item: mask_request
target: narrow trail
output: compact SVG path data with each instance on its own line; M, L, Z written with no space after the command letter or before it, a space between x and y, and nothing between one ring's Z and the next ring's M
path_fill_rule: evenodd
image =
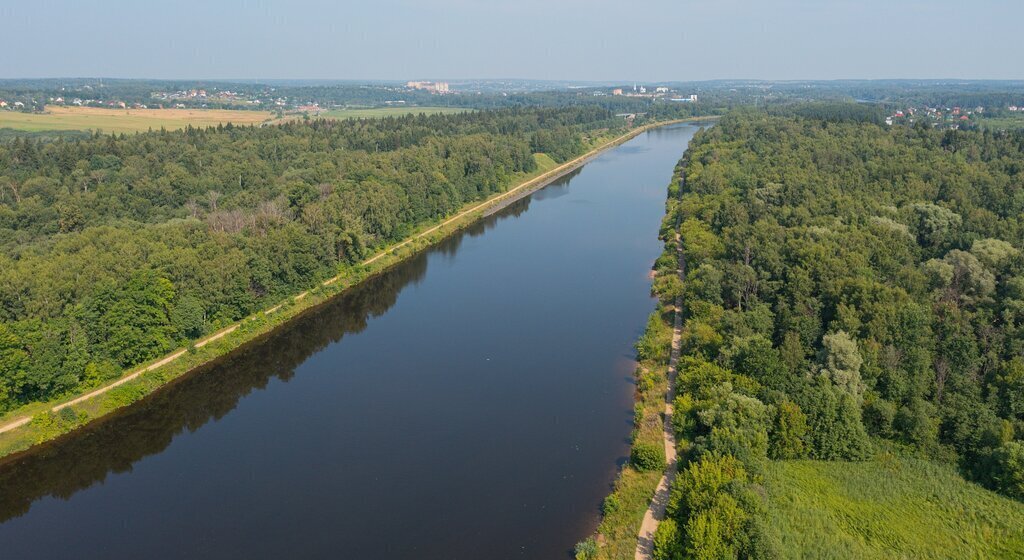
M467 217L481 210L533 192L579 167L598 155L650 129L686 121L688 119L677 119L639 126L575 158L469 208L461 211L449 218L394 245L363 261L361 265L369 265L407 245L430 235L442 228ZM48 411L55 412L105 393L116 387L135 379L144 373L154 370L172 362L186 354L187 349L180 349L148 365L144 366L108 385L101 387L63 403L51 407ZM255 319L257 314L225 328L194 344L197 348L219 339L236 330L244 321ZM25 415L8 421L0 426L0 434L19 428L29 423L32 419L32 415ZM328 286L342 279L345 272L322 282L322 286ZM285 303L281 303L260 312L264 315L269 315L279 310ZM290 299L297 302L309 295L310 291L305 291Z
M664 518L672 484L677 472L676 442L672 425L673 402L675 397L675 381L677 374L677 366L680 355L682 319L682 297L677 297L674 304L675 309L672 344L668 369L668 388L666 392L663 428L663 438L667 467L658 484L657 488L640 526L634 560L651 560L653 552L653 539L658 526ZM680 243L678 256L679 260L678 274L682 280L685 273L685 267L682 248ZM678 244L680 240L677 233L676 239Z

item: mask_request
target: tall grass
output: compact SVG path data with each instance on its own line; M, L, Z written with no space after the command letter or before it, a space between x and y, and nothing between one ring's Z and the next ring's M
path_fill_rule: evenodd
M784 558L917 559L978 558L1024 558L1024 504L991 492L963 479L952 466L921 459L904 457L887 451L866 462L772 461L766 472L770 531L775 532Z

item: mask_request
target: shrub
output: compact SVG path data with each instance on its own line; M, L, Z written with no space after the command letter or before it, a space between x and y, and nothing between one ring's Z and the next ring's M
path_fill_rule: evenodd
M644 334L635 344L639 360L653 360L661 362L666 362L669 356L671 341L671 328L660 319L660 309L650 315Z
M129 405L143 398L146 394L146 389L138 383L130 382L114 388L109 391L104 402L104 408L111 410Z
M620 509L621 503L617 495L613 493L607 496L604 501L602 505L602 511L603 515L607 516L616 512Z
M663 303L667 305L671 304L679 297L683 295L684 289L683 283L674 272L670 274L664 274L657 277L652 286L652 291L659 299Z
M651 471L665 469L666 462L663 445L643 442L634 442L631 452L631 462L638 470L645 471Z
M591 560L597 557L598 551L598 546L596 540L592 537L590 537L576 544L574 551L576 560Z

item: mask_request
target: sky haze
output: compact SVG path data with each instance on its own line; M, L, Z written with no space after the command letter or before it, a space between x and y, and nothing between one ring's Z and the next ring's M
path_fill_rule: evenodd
M603 0L376 0L369 2L246 0L185 0L173 3L52 0L0 2L0 78L45 77L395 79L520 78L573 80L674 81L731 78L774 79L925 78L1024 79L1018 39L1024 15L1024 2L1003 0L950 1L820 0L649 0L626 2Z

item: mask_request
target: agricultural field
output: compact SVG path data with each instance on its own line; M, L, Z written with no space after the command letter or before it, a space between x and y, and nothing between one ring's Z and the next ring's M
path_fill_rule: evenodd
M353 108L328 110L320 113L318 116L326 118L344 119L377 118L392 116L400 116L410 114L455 114L470 111L471 109L460 107L422 106L403 106L397 107Z
M863 462L797 461L772 461L767 470L766 485L768 494L769 520L767 525L780 543L784 558L849 558L872 559L909 558L1017 558L1024 549L1024 504L987 490L963 479L953 467L885 452Z
M993 130L1014 130L1024 128L1024 113L1018 113L995 117L984 117L977 120L977 124L984 129Z
M141 132L163 128L170 130L180 129L190 125L197 127L213 126L229 122L240 125L258 124L271 118L271 113L265 111L182 109L112 109L85 107L48 106L45 114L34 114L0 110L0 129L6 128L29 132L77 130L97 130L108 133L124 133Z

